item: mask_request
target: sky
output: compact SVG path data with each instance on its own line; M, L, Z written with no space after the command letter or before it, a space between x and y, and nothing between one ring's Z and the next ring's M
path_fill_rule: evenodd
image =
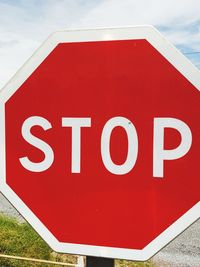
M200 69L200 0L169 0L165 1L157 0L0 0L0 89L4 86L15 73L51 33L57 30L72 28L116 27L119 26L131 26L147 24L153 25L183 53Z

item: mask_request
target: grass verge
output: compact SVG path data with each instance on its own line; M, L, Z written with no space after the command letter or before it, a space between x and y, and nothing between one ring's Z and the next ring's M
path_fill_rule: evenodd
M12 218L0 214L0 254L4 254L24 257L41 259L55 261L61 261L71 263L76 263L76 257L71 255L61 254L55 253L40 237L33 229L28 223L20 223L16 220ZM0 266L3 267L53 267L57 265L39 263L32 263L24 261L18 260L11 260L0 258ZM115 267L153 267L151 262L137 263L129 261L119 260L115 260Z

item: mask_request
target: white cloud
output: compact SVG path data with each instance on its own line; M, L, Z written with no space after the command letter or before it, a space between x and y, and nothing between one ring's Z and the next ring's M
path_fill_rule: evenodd
M199 0L170 0L166 1L152 0L147 1L145 0L128 0L124 1L116 0L111 0L109 1L101 1L101 4L100 4L90 12L89 16L85 20L85 21L105 26L109 24L115 25L134 24L147 24L171 26L175 23L181 25L193 22L198 18L199 19L200 4Z
M85 9L90 4L81 6L80 1L20 1L20 5L17 6L12 4L2 3L0 2L0 87L4 84L31 55L38 46L47 38L49 34L56 30L73 26L73 24L78 23L81 17L86 12Z
M165 1L153 0L106 0L102 1L98 0L48 0L44 1L34 0L27 1L23 0L7 1L0 0L0 87L7 81L34 51L47 36L52 32L59 29L75 27L119 26L145 24L152 24L160 29L175 45L182 46L188 50L200 50L200 0L169 0ZM197 57L194 62L200 62Z

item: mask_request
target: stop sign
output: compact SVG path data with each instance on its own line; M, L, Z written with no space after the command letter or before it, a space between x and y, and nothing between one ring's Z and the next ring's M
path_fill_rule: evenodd
M147 260L192 223L200 217L200 177L199 173L200 129L199 119L200 115L200 72L152 27L144 27L54 32L6 86L1 93L1 162L1 191L43 238L55 251L69 253L136 260Z

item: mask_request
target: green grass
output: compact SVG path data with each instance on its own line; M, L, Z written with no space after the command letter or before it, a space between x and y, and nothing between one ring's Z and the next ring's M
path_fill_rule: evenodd
M52 250L39 236L28 223L19 223L14 219L0 214L0 253L3 254L34 258L48 260L59 261L63 261L67 260L67 262L76 263L76 256L68 256L66 260L66 255L60 255L52 251ZM0 266L7 267L26 267L30 266L45 267L52 267L55 265L46 264L32 263L24 261L1 259L0 257Z
M122 260L116 260L115 263L115 267L154 267L153 263L149 261L145 262L137 262Z
M28 223L20 223L16 220L12 218L8 217L4 215L0 215L0 254L4 254L17 256L28 257L47 260L68 262L71 263L76 263L76 257L71 255L61 254L55 253L39 236ZM11 260L0 258L0 267L53 267L57 265L39 263L35 263L18 260ZM154 267L150 262L138 263L127 261L115 260L115 267Z

